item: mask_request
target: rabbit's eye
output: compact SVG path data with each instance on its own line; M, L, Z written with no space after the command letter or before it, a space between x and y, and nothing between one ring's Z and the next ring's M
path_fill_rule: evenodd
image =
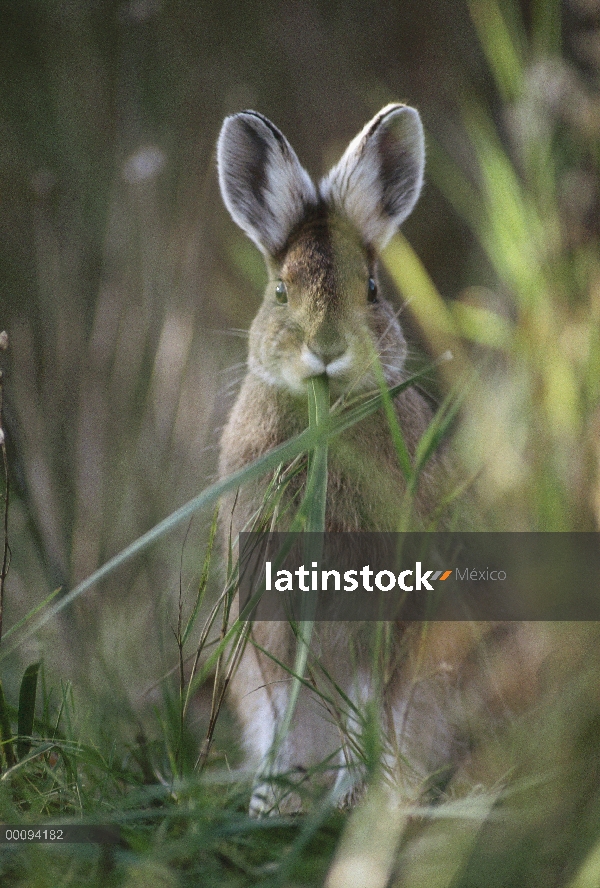
M286 304L288 300L287 289L286 285L283 281L279 281L276 286L275 291L275 296L277 303L282 304Z
M371 277L368 281L368 300L370 303L374 303L377 301L377 297L378 289L375 280Z

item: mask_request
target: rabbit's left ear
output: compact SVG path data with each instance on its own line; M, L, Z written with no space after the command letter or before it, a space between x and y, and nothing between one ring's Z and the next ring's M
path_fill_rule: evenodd
M220 188L226 206L234 220L267 256L272 256L282 249L290 232L310 208L316 204L316 192L314 184L302 166L289 142L276 126L261 114L248 110L225 118L218 141L217 152Z
M418 112L409 106L398 104L391 104L382 109L351 142L341 159L321 183L321 192L330 205L356 225L365 242L380 250L385 246L398 227L414 208L422 188L425 159L425 149L423 127Z

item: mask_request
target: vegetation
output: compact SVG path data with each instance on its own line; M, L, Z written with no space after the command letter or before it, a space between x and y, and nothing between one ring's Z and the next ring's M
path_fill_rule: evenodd
M453 888L594 887L600 884L600 725L598 630L594 624L549 626L555 656L547 666L546 693L499 735L488 737L476 751L476 779L450 784L435 805L391 806L380 785L378 732L370 712L360 713L363 729L360 750L372 780L366 797L351 813L341 814L330 795L316 800L305 817L248 819L249 783L234 769L240 757L223 697L238 650L239 626L227 619L236 566L217 567L212 508L222 492L312 452L310 480L300 510L309 528L322 521L327 439L387 401L385 391L322 420L326 393L315 390L307 431L225 483L209 485L196 497L177 476L177 456L209 441L190 428L208 421L212 404L200 391L204 339L192 340L193 312L185 306L184 263L160 266L154 247L163 236L155 174L164 160L149 148L127 156L124 171L141 248L127 229L124 261L142 269L129 294L139 286L144 298L119 314L124 295L97 281L82 330L76 327L61 241L50 221L51 202L59 199L46 173L35 177L41 318L9 330L10 373L2 391L18 401L16 425L4 407L3 464L12 468L8 530L14 562L2 572L3 635L0 641L0 822L23 825L50 822L110 823L120 826L121 844L0 846L0 880L3 886L298 885ZM429 140L429 173L471 232L478 264L451 299L445 299L407 238L399 235L389 247L384 261L432 355L451 351L454 360L436 364L443 403L409 470L409 487L453 423L453 444L483 529L597 531L600 524L600 101L599 33L590 28L569 45L561 32L587 5L532 0L525 25L515 2L469 0L470 15L493 78L493 91L464 91L461 110L464 135L456 155L442 133ZM38 394L23 368L53 362L66 374L81 371L80 411L72 425L84 456L61 475L73 405L50 379ZM123 206L106 207L97 194L96 225L115 241L123 230ZM244 281L258 279L254 260L237 241L226 256ZM168 312L156 294L174 280L176 311ZM153 528L142 535L139 505L147 491ZM179 553L166 545L176 527L187 528ZM152 14L151 4L128 4L121 14ZM65 479L59 497L47 483L51 470ZM148 492L154 483L169 491L160 505ZM97 441L112 440L110 471ZM162 561L177 562L175 590ZM50 407L54 425L42 426L39 414ZM305 662L300 644L296 670L300 682ZM162 598L147 604L166 575ZM2 473L7 510L10 480ZM184 498L188 504L158 520ZM125 549L133 527L141 534ZM201 250L192 234L180 238ZM139 453L149 466L142 478ZM189 456L180 466L193 473ZM86 149L74 138L73 153Z

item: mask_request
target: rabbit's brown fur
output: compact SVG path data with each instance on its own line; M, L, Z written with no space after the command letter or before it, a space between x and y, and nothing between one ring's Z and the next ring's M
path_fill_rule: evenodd
M406 343L393 307L377 293L376 255L415 204L422 182L424 155L422 127L417 112L399 104L384 108L353 141L340 162L317 187L311 182L283 134L257 112L243 112L226 120L219 141L219 175L224 200L233 217L262 250L270 273L264 300L250 330L248 371L221 440L220 474L223 478L304 429L307 424L307 379L326 372L333 396L378 389L372 355L376 351L387 383L392 386L405 378ZM308 768L329 758L333 769L347 762L340 750L340 726L315 695L302 693L290 732L265 778L264 766L287 704L290 675L249 642L231 686L231 696L243 726L247 752L263 770L250 807L257 814L280 805L286 811L299 806L296 795L282 800L272 775L292 772L301 780ZM382 724L392 743L387 755L404 762L401 777L414 789L432 769L449 760L454 740L445 712L453 684L434 662L416 682L407 667L416 650L418 630L395 624L388 627L391 654L384 664ZM326 529L330 531L396 530L405 486L385 415L382 410L330 442ZM372 627L367 624L318 624L313 639L313 652L329 675L357 702L370 699L381 676L373 676L370 649ZM225 538L250 528L262 504L269 478L226 498L221 512ZM431 418L430 407L416 390L411 387L395 399L397 417L411 457ZM286 623L254 623L252 640L289 667L293 666L296 640ZM440 466L435 457L422 477L416 499L416 513L425 519L438 502ZM331 696L332 684L314 667L310 675Z

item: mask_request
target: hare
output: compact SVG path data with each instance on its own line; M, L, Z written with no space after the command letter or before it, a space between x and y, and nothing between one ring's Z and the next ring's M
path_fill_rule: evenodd
M383 108L351 142L341 159L316 186L300 163L289 142L274 124L256 111L243 111L225 119L218 141L218 173L223 200L232 217L263 253L269 278L262 304L250 329L247 373L222 435L220 450L220 476L227 476L305 428L307 424L307 380L326 373L333 398L378 389L374 357L375 352L389 387L404 380L407 344L395 312L379 291L376 257L415 206L422 187L425 157L423 128L418 111L400 103ZM252 642L289 666L294 664L295 639L287 623L256 623L231 685L231 697L242 724L245 746L259 773L249 811L254 814L299 809L299 794L284 795L276 779L283 774L300 784L313 766L327 761L343 785L345 766L353 758L344 747L343 730L318 696L302 691L288 735L267 769L266 764L287 705L290 676ZM331 441L326 516L327 531L396 531L405 482L382 410ZM408 785L417 785L452 754L453 736L442 714L447 686L404 681L407 627L389 626L397 661L388 665L384 727ZM371 697L374 678L368 653L370 625L342 623L317 625L313 639L314 655L349 697L359 703ZM250 528L269 484L270 480L244 487L224 502L221 519L225 536ZM417 390L410 387L395 399L396 414L411 455L432 418L429 405ZM417 514L425 518L439 499L440 460L435 457L422 477L416 501ZM344 726L346 731L358 730L357 723ZM345 801L357 790L350 785Z

